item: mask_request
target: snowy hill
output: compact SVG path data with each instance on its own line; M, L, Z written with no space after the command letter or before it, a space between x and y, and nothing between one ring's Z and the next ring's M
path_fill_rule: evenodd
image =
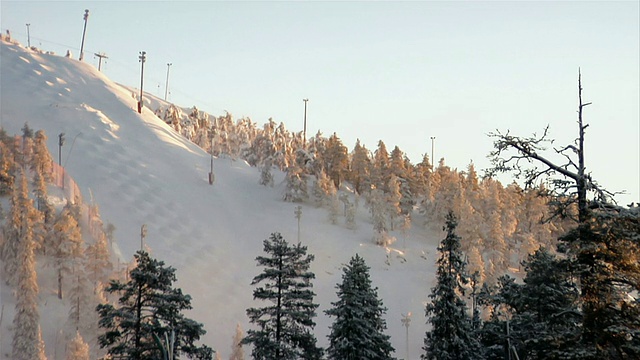
M43 129L48 135L48 147L55 159L58 154L58 133L64 133L67 140L62 149L62 163L77 183L86 199L90 197L99 206L102 219L116 226L115 241L126 262L140 246L140 228L145 223L148 230L145 241L152 255L177 268L178 286L193 297L194 310L188 316L203 323L207 332L203 342L219 351L224 359L229 352L236 322L249 329L245 308L262 305L252 301L251 279L261 271L255 264L254 258L262 252L262 241L273 232L281 232L289 242L296 242L298 233L294 210L297 204L282 202L282 173L276 174L276 187L270 188L258 185L259 171L240 161L214 159L215 182L212 187L208 182L210 155L177 134L147 108L139 115L131 91L111 81L92 66L73 59L40 53L2 41L0 55L0 125L10 134L18 133L26 121L34 130ZM342 265L358 252L371 268L371 278L388 310L387 317L388 330L398 358L405 357L405 329L400 320L402 314L413 313L409 337L411 359L418 358L426 329L423 304L432 285L436 245L443 235L414 225L406 237L399 232L391 234L397 237L396 249L383 248L372 244L372 227L363 199L358 210L356 231L347 229L342 218L339 225L330 225L326 210L304 204L300 230L302 242L316 258L312 265L316 278L314 286L320 306L315 333L321 345L326 347L330 321L323 313L336 298L334 285L340 281ZM53 316L49 307L49 314L41 310L44 339L48 349L53 349L57 330L47 317ZM0 329L1 359L10 347L9 319L5 319ZM52 295L40 294L43 302L58 301Z

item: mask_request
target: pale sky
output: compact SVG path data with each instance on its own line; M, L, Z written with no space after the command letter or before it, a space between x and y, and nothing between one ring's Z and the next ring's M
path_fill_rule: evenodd
M446 164L463 171L472 160L480 172L489 165L486 157L493 143L485 134L496 129L527 136L549 125L551 135L560 145L572 141L576 134L577 82L578 66L582 69L585 102L593 102L584 112L588 124L586 163L594 178L611 191L627 190L628 194L617 198L622 204L640 200L640 10L638 1L620 2L331 2L97 1L1 1L0 20L3 33L9 28L13 37L26 45L28 22L32 45L64 55L68 48L77 59L82 36L84 9L90 10L85 43L85 61L97 67L96 52L104 52L109 57L101 70L115 82L140 87L139 51L147 51L144 90L164 98L167 63L171 63L169 85L169 100L181 106L196 106L217 116L229 110L236 118L246 116L261 125L270 117L293 131L302 131L304 98L308 98L308 137L320 129L327 137L335 131L350 150L358 137L372 151L381 138L390 150L397 144L416 164L424 153L431 155L431 137L435 137L435 159L445 158Z

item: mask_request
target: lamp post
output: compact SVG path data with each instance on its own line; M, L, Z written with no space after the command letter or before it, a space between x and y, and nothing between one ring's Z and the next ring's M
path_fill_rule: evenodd
M431 142L431 161L432 169L431 169L433 172L435 159L434 156L434 142L436 137L432 136L431 138L430 136Z
M30 41L30 25L31 25L30 23L26 23L28 39L28 47L31 48Z
M144 64L146 60L146 52L141 50L139 58L139 62L141 62L141 81L140 92L140 96L138 104L138 112L140 113L142 112L143 102L143 89L144 69Z
M303 99L304 105L304 116L303 135L303 148L306 148L306 136L307 118L307 103L309 100L310 99L307 98Z
M82 36L81 46L79 58L79 61L83 61L84 54L83 52L85 37L86 32L87 22L89 15L89 10L85 8L85 12L83 17L84 21L83 35Z
M64 137L65 133L60 133L59 136L59 157L58 155L59 161L59 166L62 166L61 161L61 147L64 145L65 139Z
M410 312L405 315L403 313L401 321L402 323L406 328L406 360L409 360L409 327L411 319L411 312Z
M165 87L165 93L164 100L167 101L168 92L169 74L169 70L172 63L167 63L167 73Z

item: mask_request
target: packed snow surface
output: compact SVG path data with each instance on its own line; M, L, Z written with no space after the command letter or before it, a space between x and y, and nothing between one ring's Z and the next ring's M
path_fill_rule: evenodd
M256 267L255 257L262 254L262 242L273 232L281 232L289 242L296 243L298 232L294 209L298 204L282 202L283 174L276 174L276 186L271 188L258 185L259 170L244 163L226 158L214 159L215 184L209 186L210 155L176 133L152 112L161 102L157 98L139 114L134 92L111 81L91 65L72 59L28 50L18 45L2 42L0 69L0 125L10 134L18 134L26 121L33 130L44 129L48 137L48 146L55 160L58 156L58 133L65 133L66 142L62 148L62 163L80 187L85 201L98 204L103 221L116 226L115 242L127 262L140 247L140 231L143 224L148 228L145 243L152 255L177 269L178 286L193 297L193 311L187 315L203 324L208 332L203 342L215 348L225 358L230 351L236 324L240 323L245 330L250 328L245 311L248 307L267 305L253 301L251 279L263 269ZM326 347L331 320L323 312L337 299L335 285L341 281L342 267L355 253L359 253L371 268L371 278L388 310L386 317L388 330L398 358L405 358L406 330L401 322L402 314L413 313L409 331L410 358L418 359L425 331L424 303L433 284L437 242L445 235L415 224L405 236L400 232L391 233L399 239L390 249L372 244L373 229L363 198L359 202L356 231L347 229L342 218L339 225L330 225L326 209L303 204L300 232L301 241L315 257L312 268L316 275L314 287L320 305L315 332L320 344ZM56 321L47 320L61 311L52 311L56 297L41 293L43 334L48 349L52 349L57 337ZM2 355L11 351L10 319L5 319L0 328Z

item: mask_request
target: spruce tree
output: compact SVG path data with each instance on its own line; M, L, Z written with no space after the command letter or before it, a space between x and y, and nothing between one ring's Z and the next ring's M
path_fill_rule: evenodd
M78 331L74 338L70 340L67 346L66 355L66 360L90 360L89 353L89 346L82 337Z
M243 335L243 331L239 323L238 323L236 327L235 336L234 334L232 345L232 352L228 360L245 360L244 351L242 343Z
M387 312L378 296L377 289L373 287L369 276L369 268L357 253L343 269L342 283L337 285L339 301L332 303L333 307L325 312L328 316L335 317L329 337L330 343L328 350L329 359L336 360L349 359L372 360L387 360L392 359L391 354L394 350L390 343L389 336L383 333L386 329L386 323L382 316Z
M15 264L14 273L10 274L15 282L15 316L13 320L14 329L13 334L11 359L18 360L27 360L38 359L41 352L39 325L38 295L39 289L37 281L35 252L35 243L33 237L33 224L30 220L29 213L34 211L32 202L27 196L27 182L23 172L21 179L21 187L16 192L18 201L12 205L16 208L16 216L20 219L16 233L18 237L15 243L15 256L12 260Z
M274 233L263 243L266 256L258 256L256 260L259 266L266 268L252 280L252 285L261 285L253 291L254 299L265 300L274 303L265 307L246 309L251 323L257 326L257 330L248 330L247 335L243 340L243 344L253 344L252 357L256 360L264 360L279 359L283 360L306 359L320 359L323 352L316 344L316 339L312 332L315 323L313 319L316 315L315 309L319 306L313 303L314 293L311 289L312 285L311 280L315 278L314 273L309 271L310 263L315 259L313 255L307 253L307 247L300 244L291 245L278 233Z
M184 354L190 358L205 359L213 359L213 350L205 345L199 346L195 344L206 332L201 324L184 316L183 312L191 309L191 296L182 293L181 289L171 287L176 280L175 269L171 267L166 267L163 262L152 258L145 251L138 251L135 255L137 266L129 272L129 281L125 283L113 279L105 291L120 295L117 307L107 303L98 305L96 309L100 316L99 325L106 332L98 337L100 348L106 348L109 355L141 360L152 360L162 358L161 351L154 339L154 335L161 337L166 333L175 332L175 355Z
M464 286L469 282L465 272L465 266L460 248L460 238L456 234L457 220L453 213L449 212L446 217L446 224L443 228L447 233L446 237L441 242L438 248L440 256L437 262L437 283L429 296L432 300L426 307L426 314L432 329L427 331L423 349L427 352L420 357L425 360L460 360L483 359L482 352L478 341L475 337L472 328L472 321L468 313L466 304L464 300Z

